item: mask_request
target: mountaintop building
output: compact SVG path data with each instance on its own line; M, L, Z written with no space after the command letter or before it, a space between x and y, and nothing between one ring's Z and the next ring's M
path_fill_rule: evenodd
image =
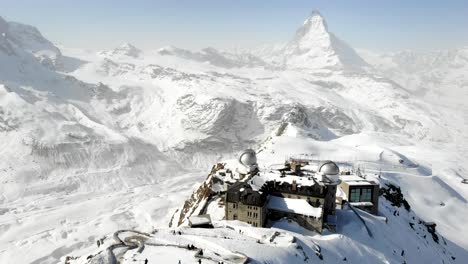
M290 159L282 167L265 172L259 172L256 163L255 153L249 150L242 153L239 162L244 161L249 168L255 168L245 177L238 181L227 186L225 194L225 219L242 221L257 227L264 227L269 225L271 221L275 221L286 218L294 221L305 228L319 232L325 227L333 230L336 226L337 188L341 187L340 193L344 193L351 205L376 214L378 210L378 184L368 181L362 177L355 175L341 175L338 165L332 161L322 161L314 170L310 165L310 161ZM343 199L337 199L340 203Z

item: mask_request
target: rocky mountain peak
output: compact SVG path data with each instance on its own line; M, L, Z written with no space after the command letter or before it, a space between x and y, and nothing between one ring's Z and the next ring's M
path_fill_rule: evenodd
M285 46L284 51L285 59L287 67L292 68L306 68L310 69L333 68L359 68L367 65L352 48L329 31L328 26L324 18L318 11L314 10L309 18L306 19L301 27L297 30L293 39Z
M311 13L311 14L309 18L305 20L303 25L298 31L298 33L304 33L304 34L316 32L321 32L325 33L328 32L328 26L326 21L319 11L315 10Z

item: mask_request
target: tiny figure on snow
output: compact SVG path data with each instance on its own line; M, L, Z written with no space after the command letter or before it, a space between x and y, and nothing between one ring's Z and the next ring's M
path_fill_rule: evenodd
M145 259L144 264L148 264L148 259Z

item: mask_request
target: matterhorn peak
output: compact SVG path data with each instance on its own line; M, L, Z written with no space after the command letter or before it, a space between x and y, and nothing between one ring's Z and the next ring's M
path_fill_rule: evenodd
M310 17L304 21L304 27L310 30L310 29L319 30L328 31L328 27L326 22L324 18L318 10L313 10L311 13Z
M315 10L311 13L310 17L305 20L302 27L297 30L296 35L296 39L305 37L306 36L310 34L324 34L328 33L328 27L326 22L324 18L319 11Z
M289 42L286 48L286 53L290 55L298 55L303 54L309 51L310 49L319 48L325 51L330 49L331 43L331 39L330 34L325 20L318 10L313 10L309 18L306 19L301 27L297 30L295 35L293 39Z
M295 36L286 46L284 51L286 56L286 60L287 67L298 68L313 68L317 69L322 68L341 68L350 66L353 68L358 68L365 66L365 62L360 58L352 48L328 31L328 27L324 18L318 10L313 10L309 18L305 20L303 24L296 32Z

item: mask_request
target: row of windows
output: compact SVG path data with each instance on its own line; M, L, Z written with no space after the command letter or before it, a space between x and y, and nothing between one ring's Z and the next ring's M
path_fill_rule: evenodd
M372 200L372 188L353 188L355 189L351 189L350 193L349 202L371 202Z
M259 207L253 206L247 206L247 209L252 210L258 211L259 209ZM234 209L238 208L238 205L236 203L232 203L232 208L234 208Z
M258 223L256 222L247 221L248 224L250 224L255 227L258 227Z
M247 216L253 218L257 218L258 217L258 213L254 212L247 212Z

